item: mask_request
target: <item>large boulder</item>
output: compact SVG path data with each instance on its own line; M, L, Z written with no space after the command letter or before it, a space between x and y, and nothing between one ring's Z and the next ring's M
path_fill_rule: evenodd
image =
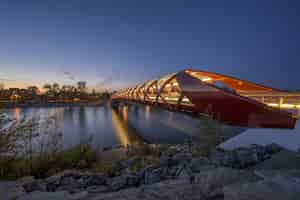
M240 184L229 185L224 187L223 191L225 200L271 200L269 199L276 200L298 200L300 195L300 184L299 179L277 176L273 177L273 178L256 182Z
M197 200L202 199L201 194L199 189L200 185L196 184L188 184L184 181L180 180L168 180L170 181L161 182L150 185L146 185L138 188L133 188L127 189L112 193L100 194L95 197L91 198L91 200L129 200L141 200L139 199L148 200L162 200L160 199L169 200L177 199L184 200Z
M257 157L260 162L269 158L270 158L271 155L266 152L266 150L265 146L260 145L256 144L252 144L250 147L250 148L253 152L254 153L255 153Z
M113 178L111 182L111 185L110 186L112 191L117 191L126 187L127 183L127 176L123 175L124 176L118 176Z
M26 193L23 187L16 184L16 182L12 181L0 181L0 199L7 200L16 199L18 197L25 195Z
M273 154L271 158L260 163L256 165L255 166L254 168L258 170L263 169L263 170L267 169L280 170L295 169L299 169L300 167L300 158L299 153L293 151L287 150L283 149L285 150L282 150L278 153L277 154Z
M275 143L272 143L265 146L266 153L271 154L275 154L281 151L282 149L283 151L283 147L282 147L279 145Z
M189 162L188 166L194 174L195 173L199 173L201 171L201 167L202 168L205 166L211 165L211 163L207 158L203 157L198 157L200 158L194 158Z
M145 172L144 179L144 184L151 184L159 182L161 180L160 175L159 173L155 173L155 171L148 170Z
M274 170L263 169L259 170L255 170L254 172L255 174L263 179L272 179L274 177L279 176L289 178L296 178L300 180L300 169L290 169Z
M245 171L237 170L229 168L214 168L216 169L212 169L202 170L199 174L195 175L194 182L194 184L198 184L202 187L199 187L200 193L201 191L202 196L209 197L215 197L222 196L223 194L222 190L224 186L236 183L252 182L260 180L260 178L253 173L249 171Z
M187 183L191 183L193 179L193 174L192 170L188 167L184 165L180 167L177 172L176 177L179 179L186 181Z
M242 169L255 164L259 162L259 160L258 156L254 150L253 152L251 148L240 148L235 150L234 151L236 156L235 167L241 168Z
M235 165L236 161L236 155L234 151L225 151L221 149L216 149L216 150L211 152L210 159L212 163L213 164L219 166L233 167Z

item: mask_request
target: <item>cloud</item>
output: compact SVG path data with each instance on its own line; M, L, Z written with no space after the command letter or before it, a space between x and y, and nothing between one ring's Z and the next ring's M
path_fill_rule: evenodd
M62 73L70 80L74 81L75 79L75 77L71 72L65 71Z

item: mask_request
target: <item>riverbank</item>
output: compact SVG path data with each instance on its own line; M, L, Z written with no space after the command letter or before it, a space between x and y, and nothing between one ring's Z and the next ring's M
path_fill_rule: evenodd
M299 153L287 150L275 144L263 146L259 145L252 145L246 148L239 148L231 150L217 149L212 150L208 155L204 155L199 144L189 141L183 144L173 145L162 145L146 144L142 147L137 147L104 149L99 156L103 158L113 151L124 151L124 157L113 160L108 159L91 168L82 161L78 162L77 167L51 176L39 179L32 177L24 177L14 181L0 183L2 195L8 199L12 197L16 199L26 200L43 199L89 199L96 200L109 199L113 200L126 199L248 199L295 199L300 193L300 162Z

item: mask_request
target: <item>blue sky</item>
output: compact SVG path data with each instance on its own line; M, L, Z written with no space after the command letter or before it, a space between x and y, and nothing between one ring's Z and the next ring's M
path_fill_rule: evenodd
M286 89L300 89L300 71L298 54L300 42L299 34L300 24L298 11L300 6L296 1L279 1L275 0L245 1L218 0L204 1L188 1L166 0L162 1L100 0L62 0L58 1L46 0L11 0L7 1L3 0L0 3L0 78L10 80L2 81L8 86L15 85L42 84L46 82L72 83L78 80L86 80L91 87L104 82L107 86L116 88L133 84L186 68L195 68L227 74L275 87ZM74 80L70 79L70 73Z

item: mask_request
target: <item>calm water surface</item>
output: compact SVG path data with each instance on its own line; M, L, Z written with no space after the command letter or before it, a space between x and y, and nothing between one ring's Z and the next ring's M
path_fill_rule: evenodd
M289 144L293 149L300 146L300 133L296 134L300 129L299 124L296 129L292 131L282 130L275 130L275 134L271 129L245 129L236 127L232 127L218 124L219 135L214 135L215 124L204 118L195 118L182 114L174 113L147 106L130 105L121 107L118 109L111 109L110 106L96 107L74 107L52 108L18 108L4 110L8 115L18 120L26 118L38 117L41 121L50 118L55 119L55 129L62 133L61 142L65 148L90 140L95 148L100 148L119 144L126 145L136 143L182 143L186 139L191 138L199 140L204 144L216 145L226 138L229 138L239 134L239 136L225 142L226 147L238 146L249 143L262 143L277 142L289 147ZM262 136L263 140L259 138Z

